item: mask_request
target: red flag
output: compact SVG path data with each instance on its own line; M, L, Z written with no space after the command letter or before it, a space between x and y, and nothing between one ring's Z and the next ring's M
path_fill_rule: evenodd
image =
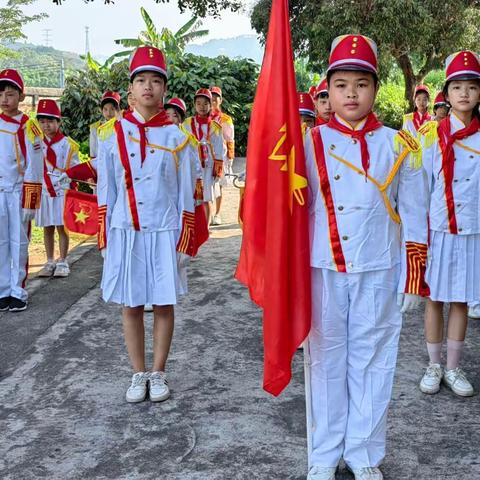
M310 261L308 226L307 188L305 157L298 108L287 0L273 0L265 53L250 122L247 152L247 178L243 212L244 222L242 248L236 274L237 279L248 286L252 300L263 308L264 374L264 390L278 396L291 380L291 362L296 350L309 333L311 318Z
M64 227L70 232L86 235L96 235L98 228L98 211L97 196L95 195L73 190L65 190L64 217Z
M208 225L205 208L203 204L195 206L195 229L194 240L195 238L193 253L192 251L192 256L196 256L200 248L209 238L209 232Z

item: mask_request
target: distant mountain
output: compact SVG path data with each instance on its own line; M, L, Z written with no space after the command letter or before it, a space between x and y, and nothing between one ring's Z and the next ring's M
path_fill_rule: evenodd
M0 57L0 69L9 68L15 68L19 70L24 78L26 85L33 87L59 87L61 83L62 69L62 60L63 62L63 76L70 70L75 69L84 68L85 64L78 54L74 53L57 50L53 48L25 43L3 43L2 46L14 52L14 55L8 55Z
M186 47L186 51L195 54L213 58L220 55L224 55L233 58L239 57L244 58L249 58L260 64L263 58L263 47L260 43L255 35L244 35L233 38L219 39L210 40L202 44L191 44Z

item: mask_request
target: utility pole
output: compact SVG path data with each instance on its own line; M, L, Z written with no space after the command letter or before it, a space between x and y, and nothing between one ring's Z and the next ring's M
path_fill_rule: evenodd
M85 55L86 55L90 52L89 39L89 27L87 26L85 26Z
M43 35L44 45L47 47L51 46L50 45L50 41L51 39L50 32L53 30L49 29L43 29Z
M64 88L65 84L65 69L64 60L62 57L61 61L60 70L60 88Z

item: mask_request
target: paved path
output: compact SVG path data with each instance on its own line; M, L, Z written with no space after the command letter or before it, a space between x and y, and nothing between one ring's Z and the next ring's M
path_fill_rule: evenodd
M101 259L94 249L89 251L72 267L72 276L67 280L48 280L36 285L29 310L20 314L0 314L0 476L1 480L46 479L73 480L79 479L244 480L305 480L306 460L302 356L300 351L293 365L294 375L292 383L280 398L272 398L261 390L262 349L260 312L250 303L245 289L232 279L240 244L240 235L210 240L190 268L190 293L176 309L176 330L168 367L172 396L166 403L127 405L123 398L131 374L121 332L120 308L102 303L98 287ZM468 480L480 479L480 398L460 399L444 389L434 397L423 396L416 387L425 357L422 341L421 311L406 317L389 425L389 450L383 469L387 480L411 479ZM465 367L476 386L480 387L479 365L480 323L471 322L465 355ZM350 475L342 471L336 477L341 480L352 479ZM152 317L147 314L147 332L151 331Z

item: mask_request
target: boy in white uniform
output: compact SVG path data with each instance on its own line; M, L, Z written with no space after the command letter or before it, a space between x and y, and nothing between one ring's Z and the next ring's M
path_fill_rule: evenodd
M43 188L40 208L37 212L35 219L36 225L44 228L44 240L47 262L38 275L44 277L67 277L70 272L67 257L69 245L69 236L64 227L63 213L64 209L64 190L70 186L60 183L59 175L79 163L78 152L80 146L70 138L65 136L60 130L61 110L55 101L51 99L39 100L37 111L37 118L44 134L43 144L44 162ZM54 240L55 230L58 232L60 256L58 260L54 261Z
M43 167L41 142L42 134L37 122L29 118L18 109L19 104L24 98L24 83L19 73L11 68L0 72L0 107L2 111L0 115L0 268L0 311L21 311L27 308L27 293L25 286L28 270L28 248L30 233L30 223L40 205Z
M307 133L305 143L309 187L312 282L312 328L305 346L309 480L333 480L341 457L353 472L356 480L380 480L384 477L378 467L385 456L386 421L393 381L402 318L401 313L416 307L428 290L423 281L427 248L427 188L425 174L422 168L418 142L406 132L397 132L382 125L372 112L378 86L376 44L362 35L345 35L333 40L327 77L330 103L334 112L327 124L315 127Z
M123 321L125 340L134 372L131 385L126 394L127 402L139 402L145 400L148 384L151 402L166 400L170 394L166 378L165 369L174 327L174 307L180 294L186 293L186 263L194 248L194 192L196 177L193 169L195 152L188 137L175 125L170 122L163 108L163 100L167 84L166 59L161 51L152 47L139 47L130 60L130 85L137 102L134 111L126 113L123 119L110 121L99 130L98 187L99 221L99 246L105 259L102 281L103 299L123 305ZM153 304L154 314L153 345L154 350L152 372L146 372L143 313L145 304Z

